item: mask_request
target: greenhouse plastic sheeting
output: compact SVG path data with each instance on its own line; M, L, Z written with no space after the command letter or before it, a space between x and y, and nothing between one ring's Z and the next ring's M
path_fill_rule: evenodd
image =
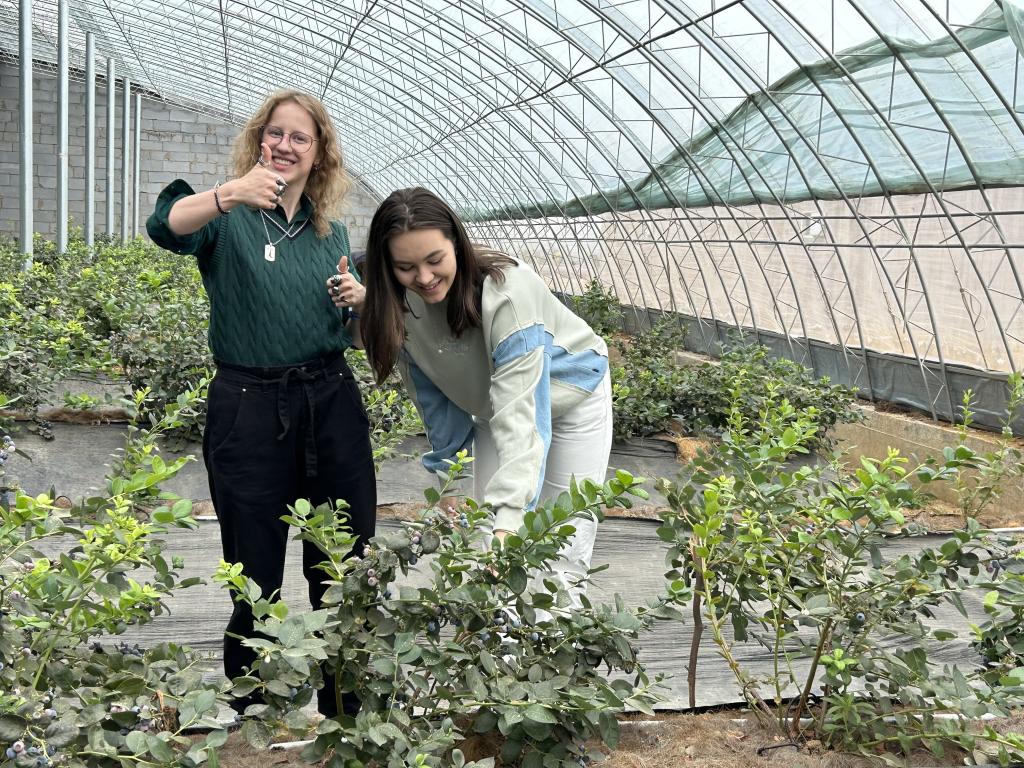
M522 202L478 213L477 218L572 217L627 210L839 199L882 194L909 194L974 187L1019 185L1024 177L1024 134L1012 109L1008 110L1003 94L1017 94L1017 55L1024 26L1024 12L1015 0L992 5L966 30L921 42L889 36L886 29L906 29L907 23L889 3L866 3L878 38L823 59L795 18L787 20L769 0L747 0L743 7L772 30L774 39L803 64L765 88L746 72L742 60L728 57L719 46L706 45L720 67L734 69L749 94L741 105L659 161L653 172L634 182L580 198L530 205ZM699 94L703 85L687 78L685 87Z
M414 0L69 0L72 78L82 76L84 33L94 34L97 63L108 58L146 101L184 107L234 123L242 123L274 87L298 87L320 96L336 119L349 168L361 186L377 197L414 184L432 188L471 220L471 235L531 263L555 290L578 294L596 279L623 304L693 318L694 341L711 348L724 328L741 328L790 350L835 349L834 366L870 396L915 399L935 414L955 412L961 372L973 370L980 384L1024 367L1024 80L1021 75L1022 0ZM33 59L37 72L54 70L57 0L33 0ZM17 60L17 2L0 0L0 64ZM878 359L910 361L904 376L873 370ZM808 356L816 372L832 372L834 364Z

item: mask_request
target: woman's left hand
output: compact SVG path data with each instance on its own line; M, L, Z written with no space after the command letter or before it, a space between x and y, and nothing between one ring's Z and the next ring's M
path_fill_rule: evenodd
M334 275L327 280L328 291L334 304L339 308L350 307L354 308L358 311L362 306L365 298L365 289L348 270L348 256L342 256L338 264L338 274Z

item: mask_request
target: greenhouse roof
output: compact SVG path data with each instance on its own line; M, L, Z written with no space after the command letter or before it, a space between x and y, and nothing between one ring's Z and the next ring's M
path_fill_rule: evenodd
M301 88L323 98L339 126L351 172L377 196L418 183L435 189L475 222L475 233L532 261L558 289L578 293L594 277L616 290L624 303L693 318L693 333L710 349L731 329L742 328L801 351L817 368L814 343L836 350L854 382L884 395L887 382L871 381L870 354L908 359L920 378L923 408L955 410L950 378L960 366L1001 373L1024 366L1024 306L1020 257L1024 236L1024 130L1020 71L1024 13L1019 1L927 0L590 0L382 1L70 0L72 67L84 68L85 32L94 33L97 53L148 95L241 124L274 87ZM57 61L57 1L35 0L33 55L39 68ZM18 6L11 0L0 0L0 51L16 59Z

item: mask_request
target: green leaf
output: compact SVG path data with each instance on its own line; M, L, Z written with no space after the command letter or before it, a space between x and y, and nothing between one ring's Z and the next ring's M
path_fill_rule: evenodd
M44 734L49 744L55 747L60 748L65 747L77 738L80 732L78 727L71 723L63 720L57 720L50 723L45 730Z
M473 723L473 731L480 734L488 733L492 731L496 728L498 717L494 711L487 709L480 709Z
M537 723L555 724L558 722L556 718L549 709L539 704L534 703L527 706L523 713L524 718Z
M205 689L198 694L195 699L194 706L197 715L201 715L213 708L216 698L216 692L211 689Z
M421 549L424 554L432 554L439 548L441 541L440 537L434 530L427 530L422 532L420 542Z
M485 650L481 650L480 654L478 658L480 665L488 675L494 675L497 669L495 661L492 655Z
M221 730L215 730L209 733L205 740L207 746L213 749L216 749L224 745L227 741L229 734L225 728Z
M167 743L157 735L151 734L146 734L146 743L149 753L158 760L166 762L172 762L175 758L175 753Z
M12 742L21 738L27 727L27 721L19 716L10 714L0 715L0 740L8 742Z
M148 751L147 740L146 734L140 731L133 730L128 733L125 738L126 745L133 755L137 755Z
M519 741L510 739L505 741L502 745L500 752L500 757L503 765L514 765L522 750L522 745Z
M248 720L243 725L241 731L241 735L246 742L257 750L263 750L267 748L271 741L273 734L271 730L266 724L256 720Z
M510 568L507 577L507 582L509 587L513 593L519 595L524 593L528 584L528 577L525 569L520 566L515 566Z

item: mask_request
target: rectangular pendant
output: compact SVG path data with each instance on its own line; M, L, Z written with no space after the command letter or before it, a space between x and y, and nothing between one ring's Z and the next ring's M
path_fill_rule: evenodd
M270 262L274 262L276 258L276 250L274 245L270 244L266 244L264 251L264 257L266 261Z

